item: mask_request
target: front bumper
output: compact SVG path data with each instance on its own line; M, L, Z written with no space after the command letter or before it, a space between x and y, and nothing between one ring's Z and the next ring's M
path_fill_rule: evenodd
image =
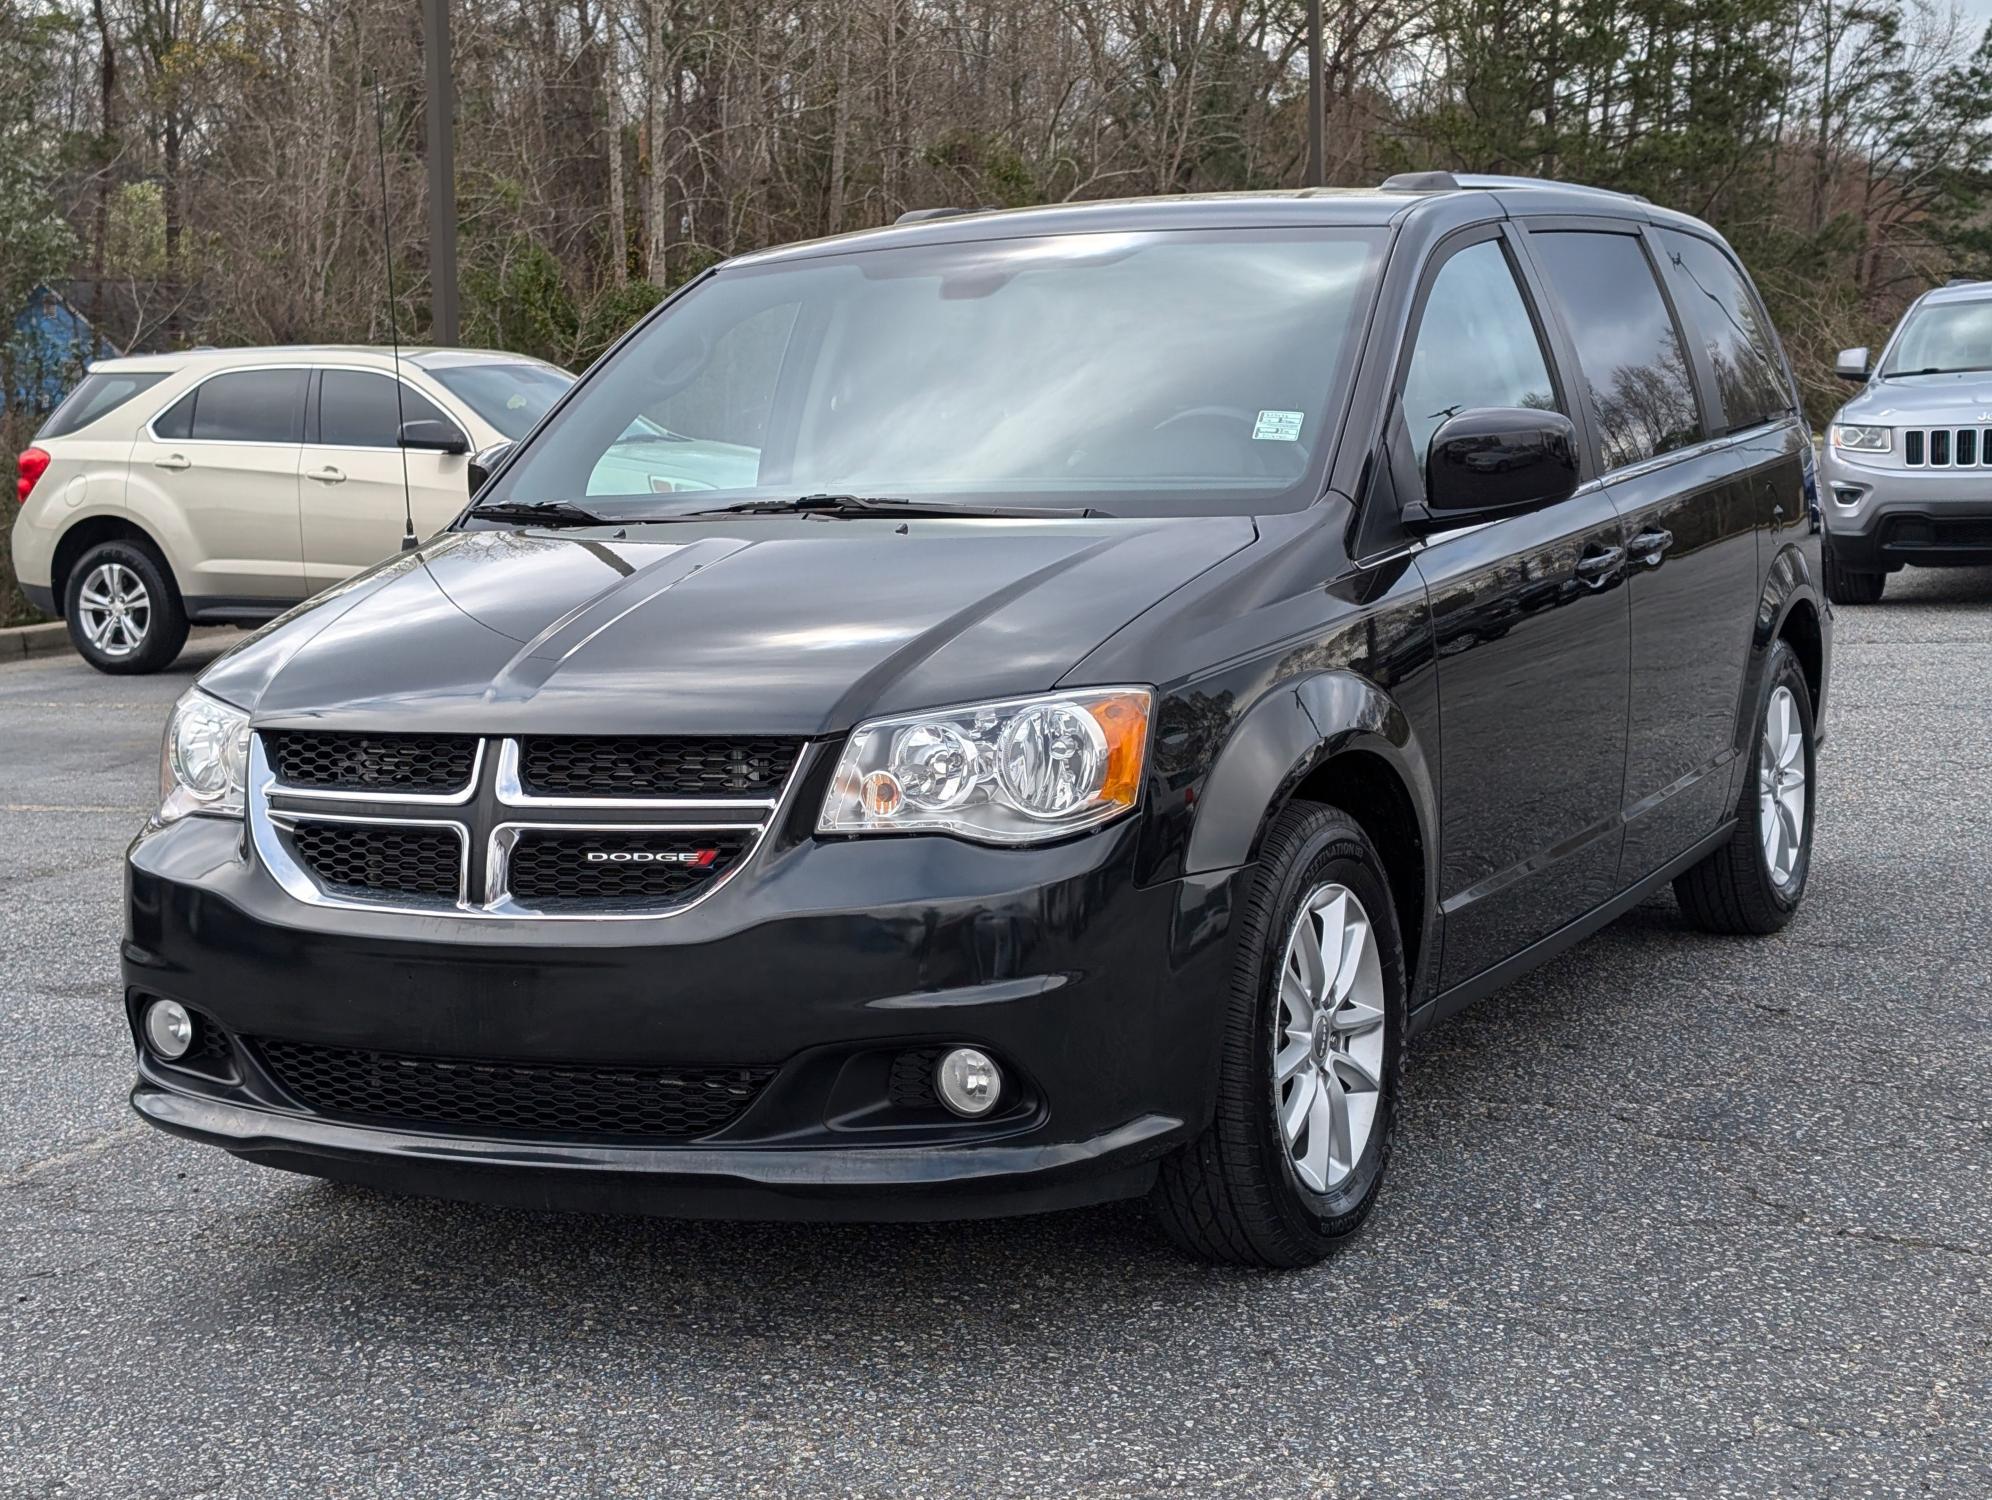
M1906 565L1925 567L1992 563L1992 468L1902 468L1896 454L1881 456L1886 462L1864 464L1829 449L1821 459L1822 505L1835 559L1841 566L1858 571L1886 571Z
M140 1051L133 1105L152 1124L273 1166L430 1194L517 1204L720 1217L899 1219L1034 1211L1144 1192L1161 1154L1200 1131L1210 1114L1236 871L1142 887L1135 882L1137 820L1046 849L991 850L937 837L801 843L764 852L711 899L671 917L623 922L479 921L316 907L289 896L245 852L240 824L194 817L140 837L130 852L124 974L131 1020L151 997L179 1000L228 1038L228 1065L203 1075ZM699 1138L659 1140L568 1130L497 1130L316 1108L273 1066L265 1041L465 1061L463 1066L753 1068L771 1076L736 1119ZM895 1059L963 1043L997 1057L1010 1088L990 1119L964 1122L886 1089Z

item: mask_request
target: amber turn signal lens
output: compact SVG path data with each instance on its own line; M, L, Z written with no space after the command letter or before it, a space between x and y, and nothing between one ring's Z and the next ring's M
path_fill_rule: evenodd
M1106 769L1099 796L1100 801L1122 807L1132 806L1137 799L1148 737L1148 694L1124 694L1097 700L1088 709L1105 734L1108 748Z

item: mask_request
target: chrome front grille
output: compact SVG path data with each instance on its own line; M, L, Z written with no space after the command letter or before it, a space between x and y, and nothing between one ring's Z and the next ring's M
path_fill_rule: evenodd
M520 782L527 791L544 797L682 797L770 795L778 791L794 766L803 742L795 739L730 739L685 737L529 736L520 741Z
M249 816L252 844L265 867L294 898L316 905L470 917L620 918L668 916L694 905L750 861L802 765L804 741L626 737L523 739L265 730L252 737Z
M1913 468L1960 468L1992 465L1992 428L1959 427L1953 428L1910 429L1903 432L1903 454L1905 466Z
M290 844L307 870L325 886L362 894L369 893L454 900L461 887L464 843L460 828L446 823L415 825L300 819L290 829Z
M287 785L316 790L364 793L387 791L433 795L467 791L475 777L480 741L474 736L394 734L375 735L335 732L273 731L264 736L276 775Z

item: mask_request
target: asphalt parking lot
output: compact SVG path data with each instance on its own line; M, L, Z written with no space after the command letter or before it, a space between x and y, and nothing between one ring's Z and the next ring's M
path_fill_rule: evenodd
M1842 612L1811 894L1801 918L1775 940L1717 940L1687 931L1668 895L1417 1045L1394 1176L1359 1246L1321 1269L1279 1277L1205 1270L1177 1258L1134 1206L985 1224L869 1228L712 1225L532 1215L394 1198L262 1170L150 1132L127 1111L128 1046L116 1005L121 850L155 798L158 735L167 706L224 636L157 679L105 679L65 656L0 666L0 1011L9 1066L0 1069L0 1494L11 1496L651 1496L664 1494L1987 1495L1992 1489L1992 854L1992 571L1898 576L1882 606Z

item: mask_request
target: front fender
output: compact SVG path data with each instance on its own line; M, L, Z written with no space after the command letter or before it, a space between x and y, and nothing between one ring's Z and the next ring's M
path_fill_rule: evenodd
M1193 874L1252 862L1276 809L1318 768L1337 754L1358 750L1377 756L1391 768L1410 795L1425 848L1432 849L1437 819L1433 771L1409 719L1392 697L1374 684L1346 671L1331 671L1280 684L1244 714L1225 743L1204 784L1186 853L1186 870ZM1431 886L1437 861L1427 858L1427 910L1433 909Z
M1784 634L1794 609L1808 605L1819 625L1818 697L1813 706L1818 735L1823 740L1832 655L1833 616L1819 579L1818 538L1807 535L1785 539L1779 546L1766 573L1760 597L1739 720L1738 746L1746 749L1755 724L1748 722L1758 694L1771 645Z

